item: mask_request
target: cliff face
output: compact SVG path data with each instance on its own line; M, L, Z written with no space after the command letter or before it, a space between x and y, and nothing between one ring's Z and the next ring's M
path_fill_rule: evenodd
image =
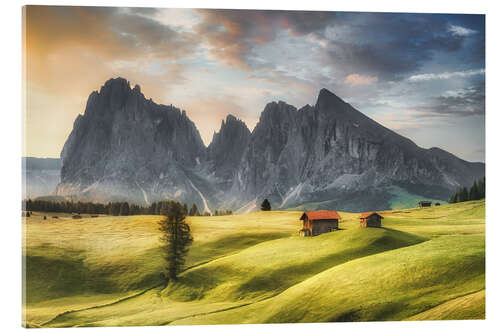
M61 175L61 182L58 187L58 195L81 193L85 197L96 200L116 200L121 198L142 203L151 202L169 197L184 201L197 193L195 184L197 180L191 178L187 171L206 160L206 150L196 127L183 111L171 106L158 105L144 97L137 85L132 90L126 80L119 78L107 81L98 92L93 92L89 97L84 115L77 118L72 131L61 153L62 164Z
M470 186L472 182L484 175L484 163L468 163L438 148L426 149L420 148L411 141L382 126L355 109L327 90L321 90L314 106L307 105L299 110L283 102L267 104L254 130L250 132L243 122L230 115L223 122L208 148L204 146L195 125L176 107L159 105L145 99L137 85L133 90L124 78L107 81L100 91L90 95L84 115L78 117L61 154L62 161L61 182L58 187L58 194L77 194L87 199L105 201L123 199L143 203L170 198L191 204L195 203L206 210L221 208L249 211L255 209L263 198L269 198L274 207L293 207L306 203L315 203L321 208L360 210L389 208L390 189L398 188L415 194L437 199L446 199L458 186Z
M263 197L269 197L274 204L281 208L292 207L310 202L321 203L318 207L354 210L387 209L391 195L388 190L396 187L412 193L438 199L447 200L451 192L458 186L468 186L484 175L484 164L466 162L442 150L435 148L427 150L419 147L410 140L382 126L355 109L324 88L320 92L315 106L306 106L299 110L282 102L268 104L252 134L249 145L244 154L238 173L240 181L235 183L233 195L240 193L250 203L253 197L258 204ZM252 203L243 209L253 207Z
M231 115L228 115L225 121L223 119L219 132L215 133L211 142L207 149L207 153L208 159L211 163L211 169L217 180L217 186L220 190L227 191L231 185L242 158L243 153L248 144L251 133L245 123Z

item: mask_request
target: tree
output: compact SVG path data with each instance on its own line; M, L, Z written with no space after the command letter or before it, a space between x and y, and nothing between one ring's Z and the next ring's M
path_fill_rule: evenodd
M118 216L120 213L120 209L121 205L120 202L113 202L110 204L110 208L109 215Z
M264 200L261 205L261 210L264 211L270 211L271 209L271 205L267 198L265 199Z
M483 177L483 179L478 182L478 198L481 199L485 198L485 193L486 195L485 188L485 177Z
M474 182L471 188L470 187L469 196L469 200L477 200L479 199L478 194L478 189L476 181L474 181Z
M120 206L120 210L119 215L125 216L129 215L129 212L130 210L128 202L122 202Z
M161 233L160 240L166 266L164 270L164 276L176 282L178 274L179 274L185 262L185 258L188 252L190 246L193 240L191 235L190 228L185 219L186 215L183 207L180 203L172 201L169 205L169 208L166 212L166 216L159 221L159 229Z
M461 190L460 195L460 201L463 202L468 201L469 199L469 195L468 191L466 187L465 187Z
M193 204L189 212L189 216L198 216L199 214L198 208L197 208L196 204Z

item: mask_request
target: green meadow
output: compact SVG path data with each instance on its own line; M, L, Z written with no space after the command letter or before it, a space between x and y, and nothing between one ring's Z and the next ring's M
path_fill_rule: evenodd
M159 247L158 216L97 217L74 220L69 215L36 213L23 219L25 267L24 306L24 325L30 327L57 327L159 325L319 322L411 320L485 319L485 204L483 200L427 208L384 211L383 228L359 228L359 214L341 212L340 230L314 237L299 238L301 212L276 211L214 217L188 217L194 240L187 258L185 270L176 282L165 285L160 276L163 263Z

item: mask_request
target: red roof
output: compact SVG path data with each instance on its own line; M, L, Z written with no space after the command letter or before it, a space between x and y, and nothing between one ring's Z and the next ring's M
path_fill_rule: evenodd
M362 213L360 217L360 218L364 219L362 218L366 218L372 215L377 215L381 217L382 219L383 217L381 215L376 212L365 212L367 213Z
M308 211L303 214L300 219L301 219L302 221L307 214L308 219L311 220L320 220L337 219L337 220L341 219L338 213L335 211L319 210L321 211Z

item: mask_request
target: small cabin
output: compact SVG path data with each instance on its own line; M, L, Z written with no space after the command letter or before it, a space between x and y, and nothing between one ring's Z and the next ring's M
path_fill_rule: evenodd
M360 219L360 226L363 227L382 227L381 221L383 218L381 215L376 212L369 212L361 214Z
M419 201L418 204L419 208L426 207L430 207L432 206L432 202L430 201Z
M340 217L336 211L328 211L325 210L321 211L309 211L303 213L300 219L303 223L303 227L300 231L300 236L304 237L307 236L314 236L333 231L338 230Z

